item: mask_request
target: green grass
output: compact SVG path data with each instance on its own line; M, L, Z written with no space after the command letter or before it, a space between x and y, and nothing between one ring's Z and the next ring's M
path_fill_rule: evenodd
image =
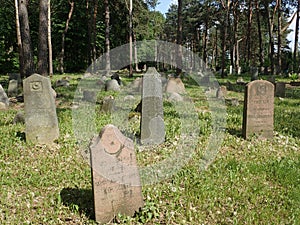
M143 186L143 194L145 206L132 218L122 215L118 215L114 222L122 224L265 224L300 224L300 107L300 96L297 91L283 100L275 99L275 134L273 140L245 140L241 137L243 105L235 106L227 105L227 123L224 141L213 163L205 170L200 170L200 163L211 131L210 126L211 119L204 93L200 87L187 80L186 86L188 94L193 101L200 120L200 135L195 153L190 161L175 175L156 184ZM70 88L62 87L55 89L59 95L57 112L59 121L60 137L56 144L49 146L28 144L24 140L25 125L20 124L12 125L14 116L21 106L16 104L6 111L0 111L0 131L1 135L0 150L0 224L96 224L94 219L90 168L81 155L81 149L73 134L71 105L73 100L73 94L77 87L79 75L69 75L72 79ZM154 151L137 152L137 157L140 166L158 162L171 154L176 148L177 129L172 125L180 126L173 105L164 101L167 141ZM102 115L97 118L98 131L106 124L112 121L109 115ZM228 91L228 98L234 97L243 100L243 92L238 91ZM128 130L138 135L139 122L133 120ZM104 96L112 93L98 94L99 103ZM60 78L62 76L54 76L52 82ZM125 78L126 83L130 83L131 79ZM222 79L221 83L228 82ZM138 114L134 115L139 118Z

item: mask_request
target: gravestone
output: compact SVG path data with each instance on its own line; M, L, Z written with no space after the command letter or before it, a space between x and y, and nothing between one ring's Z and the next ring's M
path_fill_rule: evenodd
M18 81L13 79L9 81L8 90L9 91L7 93L9 97L16 97L18 94Z
M1 84L0 85L0 102L2 102L7 108L9 105L9 100L7 95Z
M273 137L274 121L274 85L268 81L260 80L256 80L258 81L253 81L246 85L245 92L244 104L243 127L243 134L244 138L248 138L250 136L254 134L260 138L264 138L269 139Z
M220 86L217 91L216 93L216 97L220 99L224 98L227 94L227 87L225 86Z
M140 182L139 172L137 167L133 141L127 138L113 125L107 125L102 130L99 136L93 139L90 146L93 188L95 217L97 222L101 223L108 223L119 213L124 215L131 216L143 206L143 201Z
M284 98L285 96L286 84L283 82L277 82L275 85L275 95L276 97L280 97Z
M183 83L181 79L180 78L170 77L166 85L166 92L170 93L175 92L179 94L183 94L186 93L184 84Z
M164 142L165 138L165 129L163 115L163 106L162 89L162 85L160 75L154 67L149 67L148 71L145 74L143 78L142 102L141 129L141 143L145 145L160 144Z
M105 90L108 91L120 91L120 86L117 80L113 79L111 80L107 80L106 83Z
M251 79L251 81L258 80L258 76L259 76L258 72L258 68L256 67L250 67Z
M168 99L167 97L168 101L175 102L180 102L184 101L183 97L179 94L175 92L171 92L170 94L169 92Z
M110 96L105 96L102 103L101 112L106 113L111 113L113 110L114 105L114 101L115 101L113 96L109 95Z
M50 79L46 77L36 74L34 74L27 78L23 81L24 97L25 114L26 136L26 141L30 141L34 143L44 144L53 143L53 141L59 137L58 121L56 111L55 102L53 97Z

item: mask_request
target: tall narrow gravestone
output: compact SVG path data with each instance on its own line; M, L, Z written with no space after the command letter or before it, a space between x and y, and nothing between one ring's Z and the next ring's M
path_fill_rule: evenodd
M50 79L37 74L34 74L27 78L23 81L24 97L25 113L26 137L26 141L30 141L34 143L45 144L53 143L52 142L59 137L58 119L57 118L56 109L52 91Z
M140 180L134 149L133 140L126 138L114 125L108 125L104 127L99 136L93 139L90 146L93 187L95 217L97 222L101 223L108 223L119 213L126 215L131 216L143 206L143 201L141 189Z
M162 89L162 85L160 75L154 67L150 67L146 73L143 78L142 101L142 105L141 128L141 143L145 145L150 145L163 143L165 139L165 129L163 115L163 106Z
M274 85L270 82L262 80L258 80L250 82L246 87L245 90L244 108L243 123L243 134L244 138L248 138L250 136L254 134L260 138L264 138L269 139L273 137L274 121Z

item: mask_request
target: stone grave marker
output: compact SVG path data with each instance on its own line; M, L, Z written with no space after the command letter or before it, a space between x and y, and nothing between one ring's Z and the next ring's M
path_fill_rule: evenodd
M16 97L18 94L18 81L13 79L9 81L8 90L9 91L7 93L9 97Z
M106 91L114 91L119 92L120 90L120 86L117 80L113 79L106 81L105 88Z
M9 105L9 100L7 95L1 84L0 85L0 102L4 103L3 104L3 108L5 104L5 107L8 107Z
M250 67L251 79L251 81L258 80L259 73L258 72L258 68L254 66L252 67Z
M101 108L101 112L106 113L112 113L114 107L114 103L115 101L113 96L109 95L110 96L105 96L103 100Z
M24 97L25 114L26 136L26 141L31 141L34 143L45 144L49 144L59 137L58 119L57 118L55 103L52 92L51 83L49 78L36 74L34 74L27 78L23 81Z
M94 198L94 208L96 221L102 224L110 222L119 213L130 216L131 216L143 206L143 201L138 168L136 163L136 159L133 141L125 136L113 125L108 125L103 128L98 137L93 138L90 146L93 190Z
M275 95L276 97L280 97L284 98L285 96L286 84L283 82L277 82L275 85Z
M163 115L163 106L162 89L162 85L160 75L154 67L149 67L148 71L145 74L143 78L142 102L141 129L141 144L147 145L160 144L164 142L165 138L165 129Z
M186 93L185 87L181 79L180 78L170 77L166 85L166 92L170 93L174 92L180 94L182 94Z
M243 127L243 134L244 138L248 138L250 136L254 134L260 138L264 138L269 139L273 137L274 121L274 85L267 81L261 80L257 80L251 82L246 85L245 92L244 104Z

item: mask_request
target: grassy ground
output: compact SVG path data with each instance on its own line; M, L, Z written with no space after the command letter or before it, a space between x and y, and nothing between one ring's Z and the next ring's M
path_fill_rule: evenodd
M299 89L287 90L287 98L281 99L275 98L275 128L273 140L244 140L241 136L243 105L235 106L227 105L227 124L224 141L214 162L204 171L199 170L199 165L210 134L210 118L203 92L196 84L186 80L186 89L193 100L202 125L195 155L179 172L170 178L156 184L143 186L143 194L145 205L133 218L118 215L112 223L129 224L293 224L300 224L300 94ZM1 135L0 150L0 224L94 224L93 205L90 168L83 158L72 129L72 112L71 107L73 99L73 94L76 89L79 75L68 75L72 78L70 87L62 87L56 88L58 95L57 109L60 132L60 138L54 146L33 145L24 141L24 132L25 128L23 124L11 124L17 111L22 110L22 104L12 105L8 111L0 111L0 131ZM167 141L158 151L148 152L138 152L137 156L140 166L156 162L169 155L173 150L177 134L172 125L176 123L176 113L172 112L172 105L165 102L165 116L167 131ZM111 121L109 115L100 115L97 123L99 131L102 126ZM243 100L243 93L241 88L234 91L228 91L228 98L233 97ZM221 84L236 80L236 76L225 79L219 79ZM133 125L132 131L137 132L138 123ZM7 83L3 82L7 77L1 76L1 82L6 87ZM60 78L62 76L53 76L52 82ZM127 84L131 81L126 79Z

